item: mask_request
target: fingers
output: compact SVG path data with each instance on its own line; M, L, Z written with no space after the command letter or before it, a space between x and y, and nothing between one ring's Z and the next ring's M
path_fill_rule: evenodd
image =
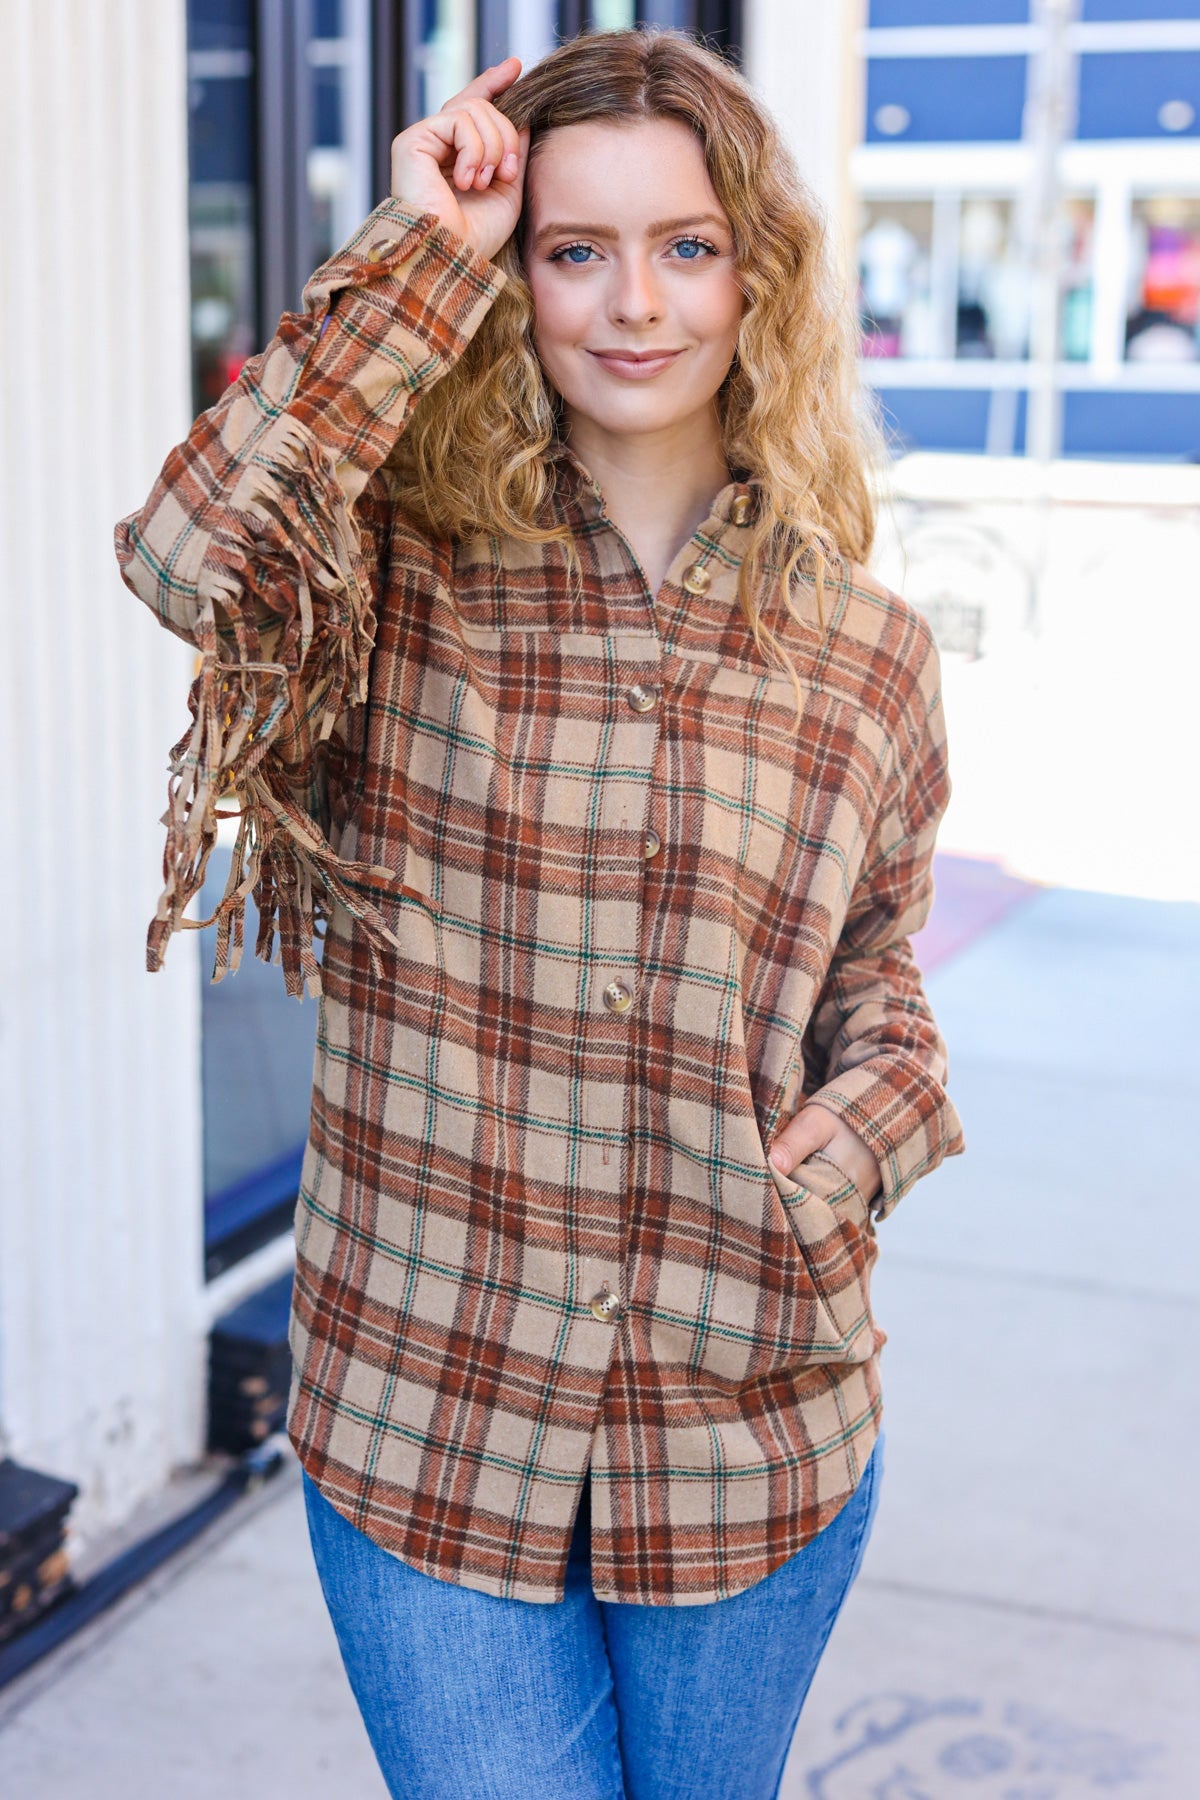
M770 1151L770 1160L783 1174L790 1174L795 1166L817 1150L825 1148L836 1132L838 1120L828 1112L813 1104L801 1108L773 1140Z
M515 178L519 164L520 143L517 128L485 100L476 99L449 103L443 111L449 111L455 122L454 147L457 153L453 173L454 183L461 188L486 187L496 173L503 180L510 181Z
M522 69L520 59L514 55L506 58L500 63L483 70L446 104L475 97L489 99L513 84Z
M779 1132L771 1145L770 1161L785 1174L793 1175L803 1161L817 1152L823 1152L870 1200L882 1187L882 1172L878 1159L867 1143L835 1113L815 1102L808 1102Z

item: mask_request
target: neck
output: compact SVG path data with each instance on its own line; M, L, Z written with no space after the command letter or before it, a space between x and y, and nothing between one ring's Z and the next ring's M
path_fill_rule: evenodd
M633 538L668 540L683 544L708 513L716 493L733 479L726 461L716 409L712 405L702 413L655 432L633 435L616 434L566 408L562 435L600 487L610 518Z

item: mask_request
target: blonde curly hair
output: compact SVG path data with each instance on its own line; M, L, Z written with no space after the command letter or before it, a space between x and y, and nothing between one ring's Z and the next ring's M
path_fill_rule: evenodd
M823 213L761 101L733 65L685 33L659 26L577 36L544 57L494 102L515 125L530 127L530 165L549 131L572 124L670 119L692 129L701 143L710 180L732 224L737 272L747 298L734 360L717 398L727 464L755 487L757 506L738 581L738 601L763 656L791 674L800 705L797 673L768 620L772 594L799 620L792 584L797 577L814 586L821 631L826 629L822 598L827 568L846 575L850 561L867 562L877 526L870 476L889 460L884 431L857 369L857 311L832 263ZM569 565L578 572L570 530L546 510L555 477L552 450L558 438L561 407L533 348L533 299L524 275L521 227L494 257L509 278L454 369L421 400L389 460L396 501L418 526L447 539L499 533L534 542L561 539Z

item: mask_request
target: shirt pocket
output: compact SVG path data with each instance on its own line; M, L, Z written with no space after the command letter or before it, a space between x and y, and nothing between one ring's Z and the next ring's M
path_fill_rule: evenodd
M840 1345L835 1355L819 1359L855 1362L868 1360L887 1338L875 1327L870 1298L870 1275L878 1254L878 1244L867 1201L861 1190L829 1156L818 1150L798 1165L792 1176L785 1176L766 1159L790 1228L815 1289L836 1331Z

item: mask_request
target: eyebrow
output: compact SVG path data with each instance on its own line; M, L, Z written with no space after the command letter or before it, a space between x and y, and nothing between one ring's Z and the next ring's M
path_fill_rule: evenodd
M534 240L535 245L539 245L547 238L559 235L573 234L612 240L619 236L618 230L611 226L599 224L551 223L542 227L536 234ZM710 224L727 231L729 227L725 220L712 212L672 219L655 221L648 226L646 234L648 238L654 238L679 229L704 224Z

